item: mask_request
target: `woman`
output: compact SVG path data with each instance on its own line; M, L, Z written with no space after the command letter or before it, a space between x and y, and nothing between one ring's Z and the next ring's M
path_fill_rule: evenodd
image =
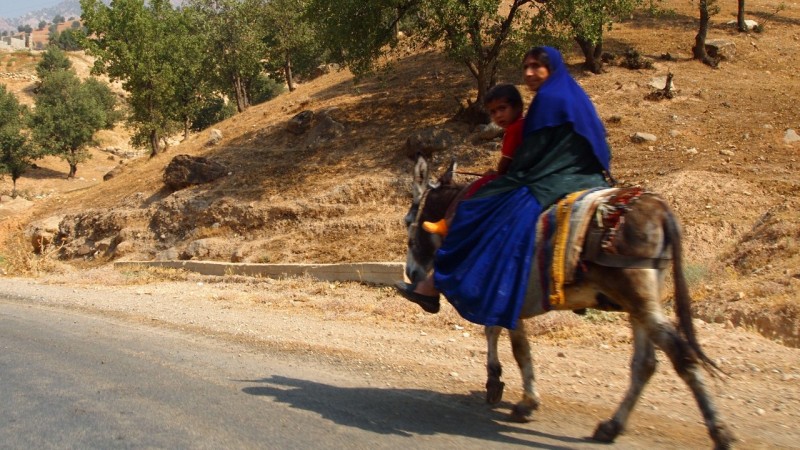
M523 143L517 150L507 173L479 189L473 197L460 203L442 247L437 251L433 276L416 284L397 283L399 294L431 313L439 310L439 292L443 293L465 319L487 326L498 325L511 329L515 328L526 290L535 242L536 220L542 211L570 192L596 187L608 186L610 151L605 138L605 130L595 109L585 92L570 75L560 53L551 47L535 47L525 55L523 68L526 84L536 95L525 117Z

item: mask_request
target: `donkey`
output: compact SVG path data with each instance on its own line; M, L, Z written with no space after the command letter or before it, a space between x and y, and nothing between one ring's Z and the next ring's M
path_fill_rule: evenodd
M709 434L717 449L728 449L736 439L720 418L704 385L701 366L713 376L719 369L702 350L696 337L691 315L689 293L682 267L681 233L676 218L664 200L653 194L645 193L625 211L623 227L613 241L614 253L630 264L619 264L618 260L604 265L602 258L587 259L588 244L581 256L585 271L578 281L564 286L564 301L550 309L578 311L587 308L627 312L632 327L634 348L631 366L631 381L625 397L612 417L598 424L593 435L594 440L610 443L623 431L630 414L656 367L655 345L666 353L678 374L690 388L703 415ZM455 163L436 182L431 184L427 161L419 154L414 169L413 202L405 218L408 234L408 249L405 273L411 282L422 281L433 269L434 254L441 244L442 237L426 232L421 225L423 221L437 222L451 212L464 187L453 183ZM513 354L521 372L523 383L523 397L512 409L511 419L525 423L541 402L534 385L535 380L530 348L523 321L519 320L516 330L509 330ZM487 360L487 402L495 404L501 400L504 384L500 379L502 371L496 348L502 327L490 326L485 329L488 347ZM674 282L674 301L678 328L663 314L661 301L668 264L671 258ZM541 294L529 288L520 315L522 319L547 312L542 306Z

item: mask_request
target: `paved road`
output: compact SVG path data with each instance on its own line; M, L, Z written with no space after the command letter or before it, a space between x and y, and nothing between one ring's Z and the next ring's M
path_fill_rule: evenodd
M0 298L0 448L18 449L79 448L211 448L215 449L256 448L452 448L515 447L532 443L539 448L571 448L583 440L534 432L525 426L492 421L488 408L474 408L474 397L440 395L429 391L376 387L332 367L312 367L282 355L265 355L214 340L148 326L118 322L68 311L33 306Z

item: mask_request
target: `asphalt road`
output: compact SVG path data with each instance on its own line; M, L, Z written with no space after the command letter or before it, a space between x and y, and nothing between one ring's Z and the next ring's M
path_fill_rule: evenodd
M500 422L503 416L482 405L472 396L451 396L423 390L380 387L374 380L356 379L351 372L297 360L285 355L269 355L209 338L151 326L127 323L70 311L35 306L0 297L0 449L211 448L215 449L372 448L501 448L508 447L567 448L595 446L579 438L533 431L530 426Z

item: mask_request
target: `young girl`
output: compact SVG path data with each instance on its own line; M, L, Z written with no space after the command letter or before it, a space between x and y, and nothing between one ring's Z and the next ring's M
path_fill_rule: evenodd
M499 84L490 89L484 100L484 106L494 123L505 130L501 150L501 157L496 170L487 172L483 177L472 183L463 198L469 198L483 186L493 180L506 173L511 162L515 151L522 142L523 121L523 102L521 94L513 84ZM426 231L444 236L447 234L448 226L447 217L437 222L423 222L423 227Z

